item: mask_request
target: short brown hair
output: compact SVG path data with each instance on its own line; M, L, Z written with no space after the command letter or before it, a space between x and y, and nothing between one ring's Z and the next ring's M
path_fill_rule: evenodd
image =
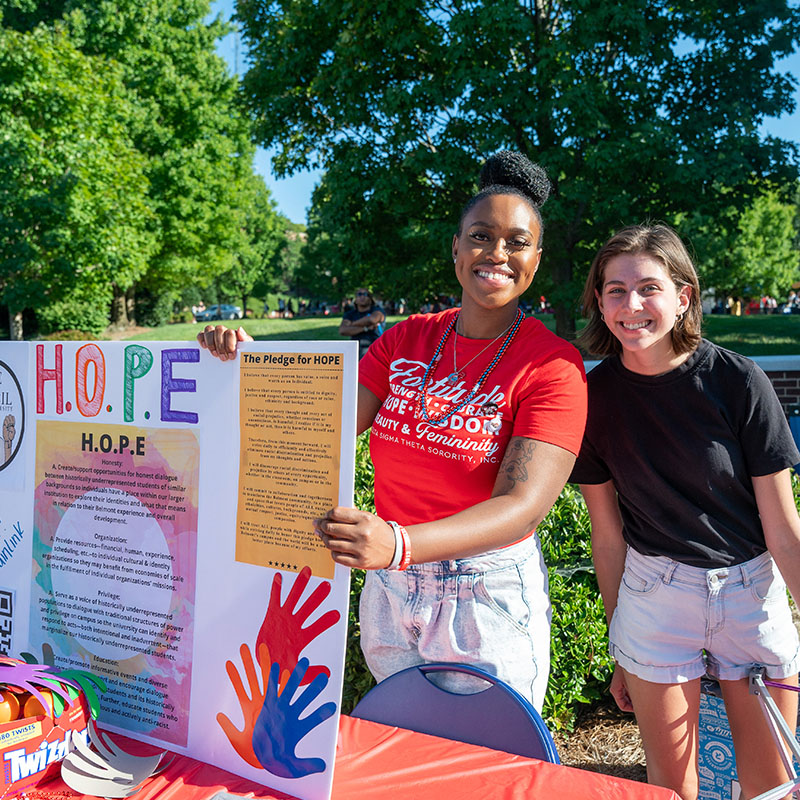
M651 226L639 225L626 227L618 232L599 250L592 263L582 296L582 312L589 322L577 338L577 343L590 354L604 356L621 353L622 346L604 322L599 307L596 292L602 292L605 268L608 262L617 255L644 253L662 264L668 274L677 287L689 286L691 290L688 308L672 329L672 343L674 351L679 354L693 351L701 340L702 312L699 282L691 257L677 233L671 227L661 224Z

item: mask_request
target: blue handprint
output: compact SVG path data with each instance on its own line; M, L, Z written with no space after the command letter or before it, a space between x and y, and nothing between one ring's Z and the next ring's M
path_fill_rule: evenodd
M272 664L263 706L254 726L253 737L253 751L263 767L276 776L286 778L298 778L324 771L327 763L321 758L298 758L295 753L296 746L309 732L334 714L336 710L336 703L325 703L301 720L300 716L327 686L328 676L319 673L292 704L291 700L309 667L308 659L300 658L282 692L278 693L279 663Z

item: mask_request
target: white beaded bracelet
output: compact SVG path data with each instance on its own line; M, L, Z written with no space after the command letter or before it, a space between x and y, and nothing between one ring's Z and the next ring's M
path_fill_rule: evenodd
M385 568L388 570L397 570L401 562L404 550L404 545L401 526L396 521L387 521L387 523L392 528L395 539L395 546L394 553L391 563Z

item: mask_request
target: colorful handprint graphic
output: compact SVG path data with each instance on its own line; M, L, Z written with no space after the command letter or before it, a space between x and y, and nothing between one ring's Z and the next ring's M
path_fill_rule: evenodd
M321 758L299 758L295 752L298 744L308 733L333 715L336 710L336 704L332 702L324 703L301 720L300 717L325 688L328 682L328 675L318 674L292 703L292 699L306 675L309 667L308 659L300 658L282 692L277 691L278 664L272 665L265 701L255 725L253 741L253 749L260 763L271 773L283 778L298 778L324 771L327 763Z
M285 603L281 604L282 574L277 572L273 579L269 604L265 618L257 635L256 647L263 643L269 647L273 662L279 663L282 669L293 670L306 646L339 621L340 613L331 609L310 625L303 627L311 615L320 607L331 591L330 582L322 581L301 606L296 609L311 577L311 569L306 565L297 576L287 595ZM309 666L302 683L309 683L319 674L331 675L329 669L323 665Z
M258 768L262 766L254 752L253 739L255 725L264 704L270 675L271 662L268 647L262 644L259 648L257 658L261 673L261 682L258 676L249 647L243 643L239 649L249 690L245 687L236 667L232 661L226 661L226 669L243 714L243 727L240 731L225 714L217 713L217 720L231 744L242 759L252 766ZM286 670L276 688L279 695L290 675Z
M285 601L281 603L282 573L274 574L267 613L256 637L254 661L250 648L244 643L240 648L244 681L233 661L226 661L226 670L242 711L243 723L241 730L224 714L217 714L217 721L238 755L251 766L265 769L278 777L298 778L324 771L327 765L322 758L299 758L296 753L297 746L307 734L335 713L337 703L329 702L318 707L301 720L301 716L326 688L331 672L325 665L310 666L308 658L299 657L307 645L339 621L341 614L335 610L327 611L309 625L308 620L320 607L331 591L330 583L322 581L301 605L301 598L309 583L312 570L304 566L289 589Z

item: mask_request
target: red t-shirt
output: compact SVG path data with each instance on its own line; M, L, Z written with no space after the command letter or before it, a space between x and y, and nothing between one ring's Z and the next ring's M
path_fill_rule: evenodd
M489 498L510 437L520 436L554 444L578 455L584 430L587 409L585 372L579 352L533 317L524 319L513 341L472 401L439 426L425 422L417 410L417 398L426 368L456 309L451 309L438 314L413 316L389 329L371 347L359 365L359 382L383 402L372 424L370 449L375 469L375 499L377 515L408 525L437 520L454 514ZM503 338L480 353L490 341L458 337L458 362L467 366L464 379L453 386L445 380L452 371L455 331L449 334L441 359L428 378L428 415L437 416L467 394L497 352Z

